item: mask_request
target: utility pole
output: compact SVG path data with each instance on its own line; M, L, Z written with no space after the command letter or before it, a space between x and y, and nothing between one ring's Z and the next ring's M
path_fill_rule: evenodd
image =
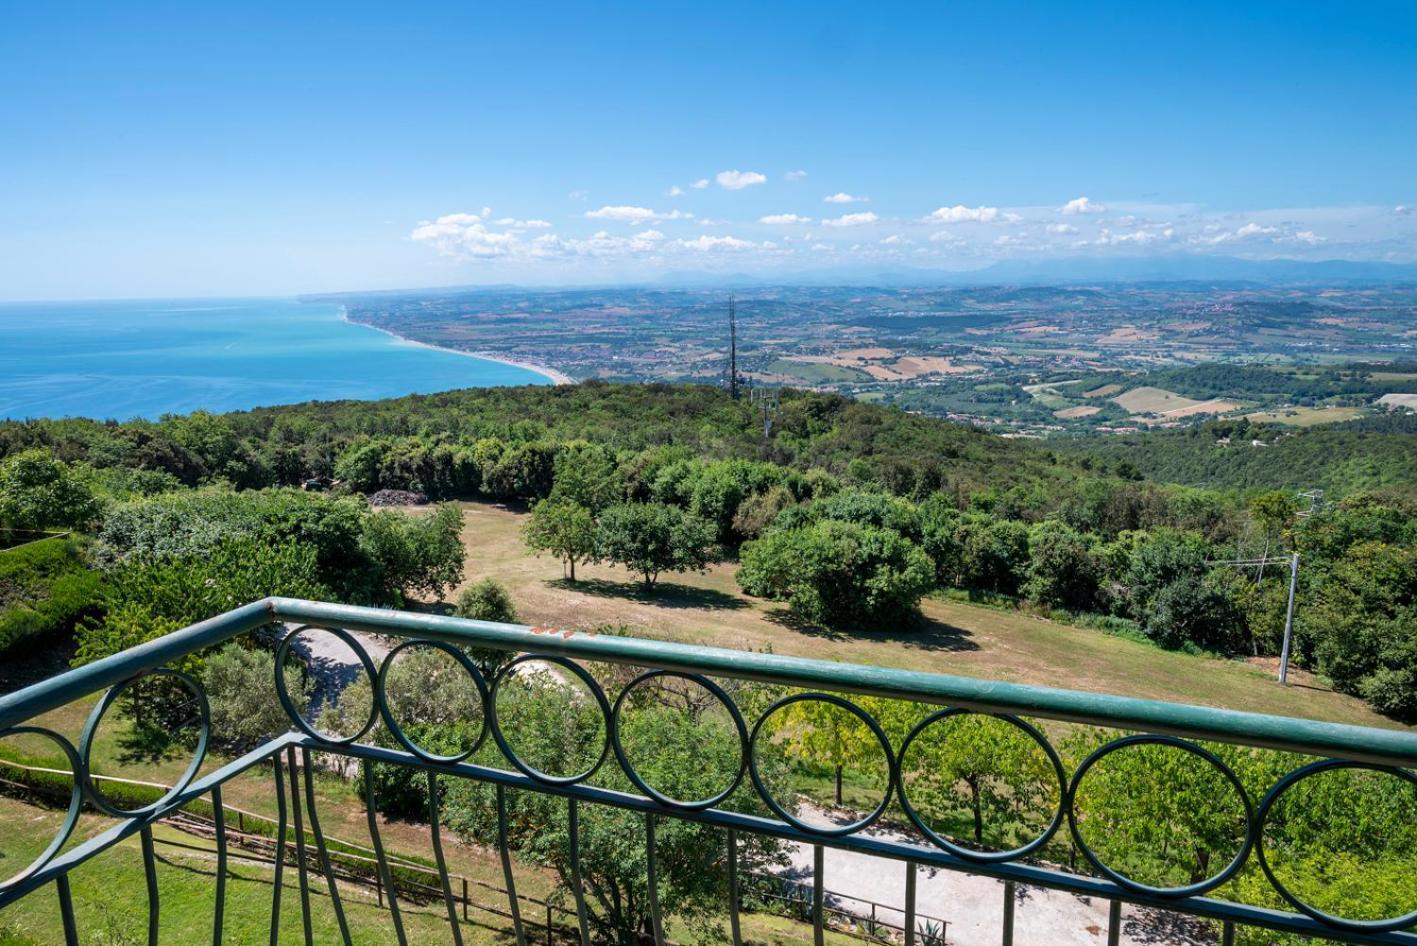
M731 399L736 401L739 397L738 388L738 375L736 361L736 312L734 295L730 294L729 307L730 348L729 371L729 390Z
M1287 684L1288 667L1291 653L1293 622L1299 561L1299 552L1292 552L1290 563L1290 577L1286 620L1280 661L1279 680L1280 684Z
M1288 669L1292 648L1293 622L1296 601L1297 579L1300 557L1298 552L1294 552L1289 556L1290 576L1285 627L1281 652L1278 680L1281 684L1287 684ZM1266 557L1255 559L1216 560L1207 562L1206 565L1236 566L1241 567L1258 566L1262 568L1265 564L1283 561L1283 558L1273 558Z

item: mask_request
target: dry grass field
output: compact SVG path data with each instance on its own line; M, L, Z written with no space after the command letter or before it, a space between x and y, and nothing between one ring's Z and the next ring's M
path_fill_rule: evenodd
M1140 414L1159 414L1178 409L1191 407L1201 402L1161 388L1142 386L1111 397L1112 401L1128 411Z
M713 565L706 573L665 576L654 594L645 593L627 571L615 566L579 566L577 583L564 581L558 561L528 555L519 536L526 514L492 505L466 502L467 583L490 576L508 586L523 622L567 629L589 629L606 624L627 625L635 635L737 649L770 649L775 653L972 676L1359 724L1395 727L1357 700L1312 683L1280 688L1266 672L1241 662L1184 654L1022 613L939 599L926 599L920 626L850 632L801 624L779 604L746 597L735 585L735 563Z

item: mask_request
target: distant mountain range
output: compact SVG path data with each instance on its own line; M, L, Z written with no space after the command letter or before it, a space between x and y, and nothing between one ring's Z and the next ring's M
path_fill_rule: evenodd
M1343 260L1308 261L1287 259L1256 260L1231 257L1176 254L1169 256L1105 259L1078 257L1051 260L1003 261L978 270L954 271L908 268L875 271L859 269L817 269L770 277L745 273L668 272L653 282L654 286L705 287L741 287L783 285L959 286L1013 284L1056 285L1105 282L1168 283L1253 283L1266 284L1356 282L1417 282L1417 265Z

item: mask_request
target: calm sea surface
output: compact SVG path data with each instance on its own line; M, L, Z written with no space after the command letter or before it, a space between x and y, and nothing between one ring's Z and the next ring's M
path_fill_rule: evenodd
M0 418L84 416L119 420L198 410L224 411L313 400L372 399L469 387L549 383L536 372L483 359L413 345L366 327L343 322L338 305L281 300L189 301L0 304Z

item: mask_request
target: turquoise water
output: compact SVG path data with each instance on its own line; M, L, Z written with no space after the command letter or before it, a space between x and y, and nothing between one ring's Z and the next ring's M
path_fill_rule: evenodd
M312 400L373 399L467 387L549 383L546 377L526 369L407 343L375 330L343 321L340 307L332 304L250 299L192 301L0 304L0 418L84 416L120 420L205 409L215 412Z

